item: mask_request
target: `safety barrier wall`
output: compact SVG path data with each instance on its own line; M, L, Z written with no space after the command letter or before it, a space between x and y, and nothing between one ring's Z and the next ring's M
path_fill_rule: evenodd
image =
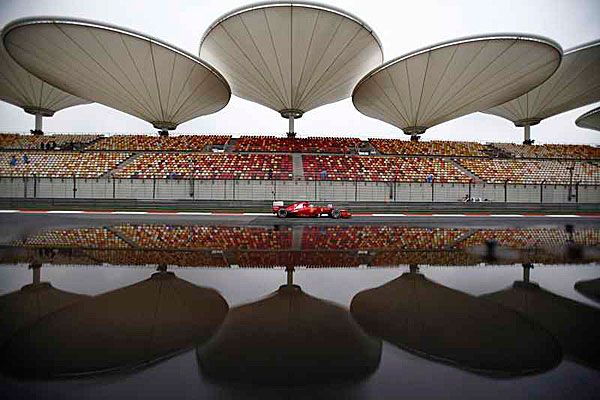
M66 178L0 177L0 198L41 198L115 199L166 200L290 200L362 202L458 202L467 197L493 202L548 203L600 203L600 185L545 185L424 183L370 182L336 181L314 181L292 180L287 181L265 180L216 180L114 179L104 178L92 179Z

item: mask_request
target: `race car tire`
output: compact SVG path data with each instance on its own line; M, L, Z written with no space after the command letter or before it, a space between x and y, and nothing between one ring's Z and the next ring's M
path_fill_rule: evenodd
M341 214L340 210L334 209L331 212L331 217L334 219L339 219L341 215Z
M286 218L288 213L287 210L283 209L279 209L277 212L277 216L280 218Z

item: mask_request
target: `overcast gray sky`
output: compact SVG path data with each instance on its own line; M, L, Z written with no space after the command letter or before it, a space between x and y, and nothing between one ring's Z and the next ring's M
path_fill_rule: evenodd
M600 39L600 0L403 0L390 1L376 0L337 0L321 2L343 9L358 16L373 28L382 41L386 60L435 43L469 35L505 32L530 33L548 37L558 42L565 50L589 41ZM199 42L206 28L217 18L231 10L253 2L241 0L172 0L166 1L128 0L0 0L0 22L3 26L16 18L47 15L80 17L115 24L149 34L197 55ZM408 139L398 128L360 114L353 106L350 98L306 113L295 125L299 136L322 136L397 137ZM232 96L230 103L220 112L179 125L177 133L257 133L282 135L287 129L287 122L274 111L254 103ZM147 122L98 104L76 106L59 112L52 118L45 118L44 127L45 132L112 132L127 133L156 132ZM430 128L422 137L429 139L522 142L522 128L516 128L511 122L494 116L476 113ZM577 117L600 104L596 103L547 119L532 128L532 137L538 143L577 143L600 144L600 133L576 127L573 123ZM33 127L34 117L11 105L0 101L0 131L27 131Z

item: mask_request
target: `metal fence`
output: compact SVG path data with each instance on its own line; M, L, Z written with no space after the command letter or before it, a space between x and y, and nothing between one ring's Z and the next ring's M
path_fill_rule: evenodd
M547 203L600 203L600 185L584 185L576 183L571 185L523 184L446 183L424 183L336 181L276 180L206 180L184 179L122 179L100 178L95 179L75 178L0 177L0 198L79 199L127 199L150 200L291 200L355 202L459 202L466 198L491 202Z

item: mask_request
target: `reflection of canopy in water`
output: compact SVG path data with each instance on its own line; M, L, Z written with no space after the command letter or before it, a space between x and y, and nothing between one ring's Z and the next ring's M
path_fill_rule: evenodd
M196 286L176 277L173 273L163 272L153 274L151 278L130 286L100 295L63 310L41 321L8 343L1 356L10 373L21 376L37 376L48 377L96 373L140 366L172 355L192 345L206 341L223 321L228 309L226 302L216 291Z
M596 130L596 131L600 131L600 106L580 116L575 122L578 127Z
M351 304L351 313L368 332L411 352L481 374L495 376L530 374L550 369L560 361L561 355L559 345L546 331L514 313L496 305L432 282L419 273L407 273L380 287L361 292L354 297Z
M542 83L552 75L560 63L562 52L557 44L547 39L517 34L502 34L459 39L426 48L389 61L366 75L356 86L352 96L355 107L363 114L383 121L402 129L405 134L416 136L433 126L474 112L484 110L520 96Z
M346 310L330 303L305 294L297 285L287 285L262 300L232 309L219 331L207 345L198 349L198 358L203 373L219 381L241 381L279 385L305 384L319 382L326 382L361 378L373 372L380 363L381 343L365 334Z
M543 289L534 283L518 281L511 287L504 290L482 296L484 299L493 301L522 313L536 323L544 327L556 337L561 344L565 357L572 359L577 362L597 369L600 368L600 345L598 341L598 334L600 330L600 310L596 309L557 295Z
M589 298L598 302L600 302L600 278L592 280L582 281L577 282L574 287L580 293Z
M87 296L71 293L54 288L49 282L39 282L40 266L33 266L34 282L23 287L21 290L0 296L0 346L12 337L15 333L21 329L29 327L45 316L87 298Z

